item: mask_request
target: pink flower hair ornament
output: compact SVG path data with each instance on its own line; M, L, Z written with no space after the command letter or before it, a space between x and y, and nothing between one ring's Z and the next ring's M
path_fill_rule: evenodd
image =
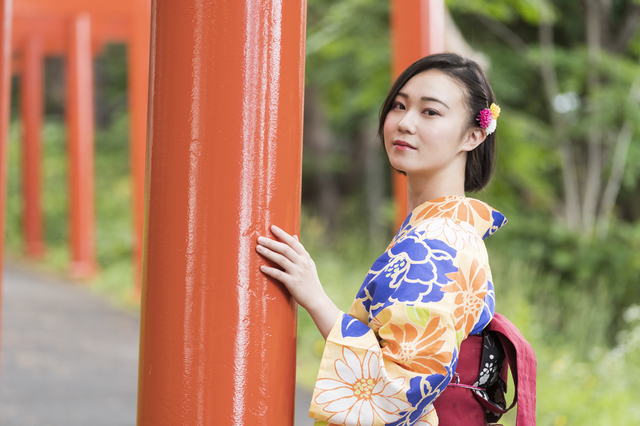
M496 103L492 103L490 107L485 109L481 110L476 119L479 123L481 128L485 129L487 135L491 134L495 131L497 124L497 118L499 117L501 109Z

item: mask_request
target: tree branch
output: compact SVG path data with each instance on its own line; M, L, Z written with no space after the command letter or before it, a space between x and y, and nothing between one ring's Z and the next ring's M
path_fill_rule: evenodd
M595 222L598 208L602 179L602 131L598 128L592 128L588 134L587 168L586 183L584 191L582 208L583 228L591 235ZM595 95L600 85L598 67L601 56L601 12L598 0L586 0L586 19L588 55L589 60L587 82L588 103L587 108L587 113L592 119L598 116L599 106Z
M628 151L633 135L633 124L626 119L618 134L614 150L612 168L602 199L602 207L598 219L597 230L598 234L598 238L603 239L607 235L612 212L620 189L625 168Z
M581 215L578 182L574 153L570 143L565 133L566 126L563 118L553 107L553 101L560 91L554 65L553 28L550 20L542 18L539 28L539 40L541 51L541 57L540 70L547 99L548 107L555 136L559 141L559 146L562 169L565 209L565 221L568 228L574 230L580 229L582 221Z
M607 235L611 217L621 185L626 163L628 152L633 136L633 123L627 118L621 128L616 139L610 175L602 199L602 207L598 219L598 236L601 240ZM640 78L636 78L632 85L627 99L627 103L632 104L637 93L640 88Z

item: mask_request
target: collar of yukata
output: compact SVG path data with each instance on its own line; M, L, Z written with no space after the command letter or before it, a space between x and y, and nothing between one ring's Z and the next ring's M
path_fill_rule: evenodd
M484 239L491 235L507 223L505 216L482 201L464 196L448 196L428 201L415 208L411 214L409 221L410 228L416 226L418 223L431 218L449 218L467 223L474 227L480 236Z

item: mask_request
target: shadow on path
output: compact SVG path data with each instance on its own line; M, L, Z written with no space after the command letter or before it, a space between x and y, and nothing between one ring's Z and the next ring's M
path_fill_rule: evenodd
M135 426L136 408L139 319L137 314L118 310L110 306L107 301L79 285L44 276L8 265L5 269L3 282L2 323L0 365L0 425L6 426ZM296 426L309 426L314 422L306 417L310 393L298 389L296 395Z

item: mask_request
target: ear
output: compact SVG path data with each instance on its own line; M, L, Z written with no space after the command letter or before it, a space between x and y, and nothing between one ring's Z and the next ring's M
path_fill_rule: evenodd
M483 142L487 137L485 129L475 127L468 130L465 136L461 146L461 151L466 151L468 152L473 150Z

